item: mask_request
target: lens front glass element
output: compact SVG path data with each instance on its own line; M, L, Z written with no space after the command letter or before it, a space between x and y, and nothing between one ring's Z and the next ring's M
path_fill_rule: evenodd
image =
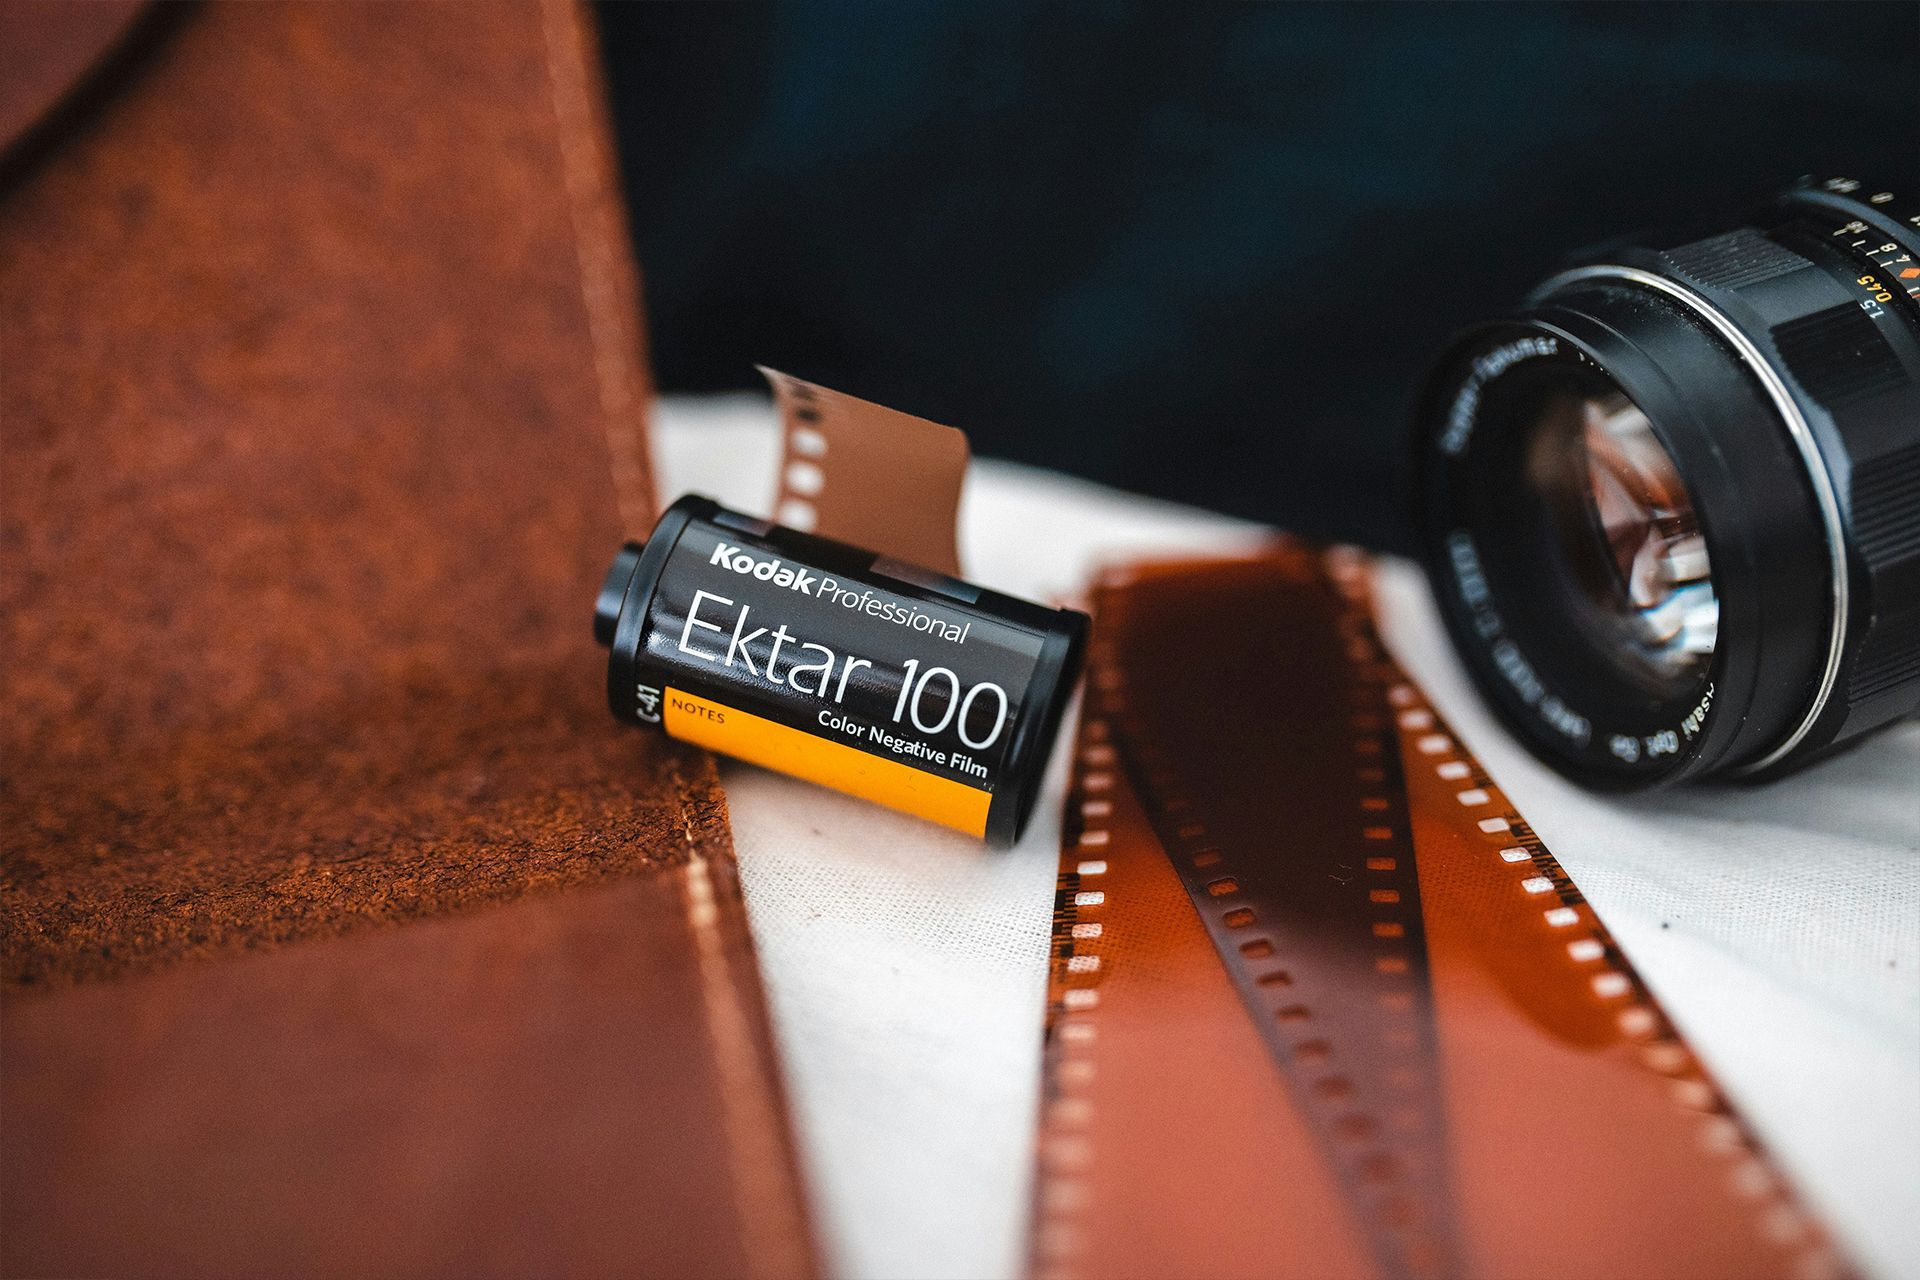
M1645 414L1614 386L1596 380L1583 386L1568 383L1546 389L1526 430L1526 478L1557 536L1560 562L1577 585L1579 624L1598 648L1651 693L1664 697L1687 689L1708 669L1715 646L1719 612L1705 543L1693 503L1670 454L1655 435Z

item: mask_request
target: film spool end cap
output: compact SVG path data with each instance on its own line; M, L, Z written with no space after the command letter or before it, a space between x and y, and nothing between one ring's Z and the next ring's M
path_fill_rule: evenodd
M596 600L594 626L594 637L601 646L610 647L613 643L621 610L628 587L637 569L642 552L641 545L629 542L616 554Z

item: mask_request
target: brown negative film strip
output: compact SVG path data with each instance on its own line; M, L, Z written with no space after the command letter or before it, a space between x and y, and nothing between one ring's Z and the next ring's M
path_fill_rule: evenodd
M1358 556L1285 547L1249 560L1131 566L1097 588L1089 689L1068 803L1053 947L1033 1247L1035 1277L1202 1276L1823 1277L1849 1272L1640 982L1556 861L1380 647L1366 604L1367 570Z
M903 562L960 577L957 537L959 500L970 456L967 437L960 431L762 367L781 411L783 448L773 520L780 524L839 540Z

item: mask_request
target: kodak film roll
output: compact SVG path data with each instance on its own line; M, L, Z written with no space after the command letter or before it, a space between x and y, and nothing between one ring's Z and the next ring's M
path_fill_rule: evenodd
M727 510L707 498L687 495L669 508L645 544L628 544L617 556L596 605L596 637L610 647L609 698L614 715L698 745L920 816L1005 846L1016 840L1033 806L1048 753L1081 661L1087 618L1078 612L1046 608L847 545Z

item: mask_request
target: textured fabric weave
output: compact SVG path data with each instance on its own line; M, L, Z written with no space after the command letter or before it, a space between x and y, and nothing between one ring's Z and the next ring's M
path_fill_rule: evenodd
M1884 1278L1920 1277L1920 786L1920 725L1910 725L1767 789L1699 789L1618 802L1585 794L1535 763L1481 711L1447 645L1417 570L1387 563L1379 601L1389 644L1558 855L1718 1078L1846 1246ZM723 764L749 905L826 1237L840 1271L859 1278L1012 1276L1020 1268L1028 1199L1061 788L1056 780L1021 845L996 855L960 836L747 766ZM1104 559L1160 552L1230 552L1261 535L1253 526L1003 464L976 464L962 507L962 568L981 584L1045 599L1065 597ZM773 489L773 417L761 399L666 400L656 441L664 492L693 487L746 509L763 508Z

